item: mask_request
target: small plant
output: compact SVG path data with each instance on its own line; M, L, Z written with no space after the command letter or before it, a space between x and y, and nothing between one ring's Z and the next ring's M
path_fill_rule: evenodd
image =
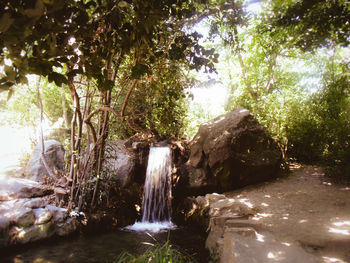
M146 252L139 256L135 256L127 252L122 253L113 263L143 263L147 262L158 263L195 263L196 261L188 255L185 255L179 251L173 248L172 247L168 240L164 245L158 245L150 244L153 246L152 249L147 250Z
M210 255L210 259L209 259L208 263L215 263L219 262L220 257L219 254L215 253L211 253Z

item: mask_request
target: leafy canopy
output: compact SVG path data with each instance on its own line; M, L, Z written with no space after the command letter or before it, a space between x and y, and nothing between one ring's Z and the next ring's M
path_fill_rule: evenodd
M302 0L298 1L292 0L278 0L273 2L271 22L266 28L267 31L277 35L281 31L286 31L287 33L283 39L280 39L280 43L286 43L295 45L304 50L312 50L318 47L330 46L333 42L344 46L348 46L350 42L350 5L349 1L343 0Z
M48 77L49 81L53 81L58 85L66 84L78 74L82 74L90 78L97 79L99 90L108 90L112 88L113 84L110 79L105 64L114 63L113 59L117 56L124 56L133 51L133 67L131 73L131 78L136 78L150 72L150 66L155 57L163 55L164 50L157 49L163 37L181 31L186 21L195 16L197 10L193 2L189 0L180 1L174 0L154 0L146 1L134 0L120 1L104 0L78 1L72 0L60 1L38 0L16 0L12 1L2 1L2 7L0 11L0 64L5 65L5 58L9 58L12 62L12 66L5 66L5 75L0 79L0 90L6 90L15 84L27 82L25 74L32 73ZM167 51L167 57L173 61L186 59L192 68L198 69L203 66L210 71L214 70L213 60L215 57L212 51L208 52L198 44L200 35L195 33L184 33L175 39ZM62 73L63 69L67 70L66 74Z

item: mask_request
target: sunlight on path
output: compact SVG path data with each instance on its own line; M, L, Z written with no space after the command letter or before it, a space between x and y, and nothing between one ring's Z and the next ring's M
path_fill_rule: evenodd
M325 263L346 263L346 262L340 259L332 257L324 257L326 256L322 257Z
M329 227L328 232L332 233L339 234L347 236L350 236L350 220L343 220L345 221L340 221L334 222L332 227Z

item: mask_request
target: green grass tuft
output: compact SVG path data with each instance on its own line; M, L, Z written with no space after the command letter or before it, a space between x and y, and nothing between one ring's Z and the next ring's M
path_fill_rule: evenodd
M161 245L156 245L151 249L147 250L146 252L139 256L135 256L127 252L122 253L113 263L146 263L144 262L151 263L195 263L196 261L188 255L185 255L172 247L168 240L164 245L160 246Z

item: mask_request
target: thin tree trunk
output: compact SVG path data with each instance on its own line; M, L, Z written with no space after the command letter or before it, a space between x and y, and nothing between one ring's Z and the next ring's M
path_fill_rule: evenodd
M64 125L67 130L70 126L69 119L68 120L67 105L66 100L64 92L64 87L62 84L61 91L62 108L62 110L64 121Z
M103 159L104 155L105 140L107 139L108 135L109 115L109 111L104 111L103 118L102 126L100 130L99 138L101 138L101 142L98 146L97 165L97 171L96 169L97 178L92 200L91 205L93 207L95 203L97 193L99 189L99 178L102 168ZM103 98L104 104L108 107L110 106L111 96L111 91L106 91L104 94Z
M99 134L98 138L93 138L96 139L96 144L93 146L97 147L96 150L96 182L91 203L91 207L94 207L97 196L99 189L99 179L102 169L104 154L105 142L108 137L109 127L109 120L110 112L116 115L119 115L110 107L111 105L112 90L108 90L102 93L102 107L97 111L101 111L104 113L99 120ZM123 57L121 52L118 55L114 70L113 69L113 58L114 54L112 52L108 58L106 63L106 67L108 74L108 79L114 83L115 83L116 78L120 63ZM88 125L93 136L94 136L93 132L94 130L90 122L91 114L90 119L88 116Z
M77 156L80 156L82 131L83 127L82 117L80 109L80 99L78 95L74 86L72 80L68 85L73 103L74 107L74 111L73 116L71 123L71 161L69 178L71 179L72 183L70 194L70 199L69 208L71 208L74 200L74 194L75 188L80 166L78 161ZM76 135L76 126L78 130Z
M45 154L45 150L44 139L42 123L43 121L43 107L42 100L40 94L40 89L41 75L38 80L37 87L37 98L40 110L40 128L41 146L41 159L47 172L51 179L52 178L56 177L52 170L49 166L46 159Z
M134 79L128 91L123 103L121 110L121 115L124 119L125 111L126 107L131 94L136 85L138 81L137 79Z

